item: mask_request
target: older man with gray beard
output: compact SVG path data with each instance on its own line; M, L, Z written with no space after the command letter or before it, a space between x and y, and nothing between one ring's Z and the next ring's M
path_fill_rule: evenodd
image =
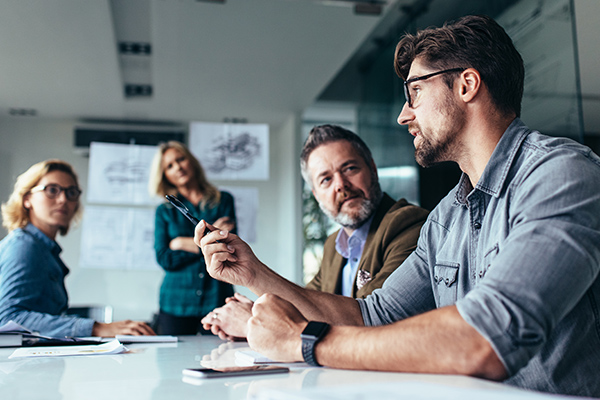
M341 229L329 236L326 241L320 270L308 285L309 289L356 298L364 298L374 290L381 287L387 278L415 249L420 230L427 217L428 211L410 204L404 198L396 202L381 191L376 166L369 149L359 136L339 126L331 125L323 125L312 128L301 154L301 170L303 178L309 185L323 212L331 219L341 225ZM240 338L246 336L247 321L251 315L252 302L237 293L224 307L217 308L203 319L204 327L223 338Z

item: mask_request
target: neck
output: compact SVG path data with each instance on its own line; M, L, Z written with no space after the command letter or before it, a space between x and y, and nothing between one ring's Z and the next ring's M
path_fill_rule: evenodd
M484 171L494 150L502 136L510 124L515 119L514 115L507 116L493 115L487 115L476 118L471 118L464 130L461 156L456 160L461 170L468 176L473 187L475 187Z
M51 226L43 224L35 223L36 224L32 223L32 224L48 237L53 240L56 240L56 236L58 232L58 227Z
M190 185L181 186L177 187L177 191L184 197L194 204L197 204L202 199L203 195L202 193L196 185L188 184Z
M343 227L343 229L346 233L348 237L350 237L356 229L352 229L347 227Z

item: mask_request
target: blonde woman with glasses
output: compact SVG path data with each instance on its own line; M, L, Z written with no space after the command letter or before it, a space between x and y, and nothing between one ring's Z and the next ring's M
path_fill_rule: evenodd
M72 167L66 162L53 159L35 164L17 178L13 192L6 203L2 204L3 226L10 232L0 243L0 326L11 320L43 335L56 337L75 336L100 336L109 337L117 334L150 335L155 334L147 324L130 320L111 323L101 323L90 319L64 315L68 307L68 296L63 282L69 270L60 258L61 247L56 241L57 234L66 235L73 220L81 216L80 196L82 192L79 186L77 176Z

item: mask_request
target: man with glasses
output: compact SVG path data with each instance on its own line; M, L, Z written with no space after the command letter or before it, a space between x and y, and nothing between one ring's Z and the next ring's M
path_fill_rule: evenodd
M197 228L197 244L201 244L211 276L248 287L261 297L256 301L249 324L248 341L252 348L276 360L309 362L338 368L469 375L506 382L519 387L555 393L600 397L600 382L596 371L600 354L600 160L590 149L568 139L548 137L526 127L519 118L523 91L524 71L522 59L505 31L489 17L466 16L451 24L405 36L398 44L395 56L395 71L405 80L406 102L397 120L414 136L415 157L423 167L444 161L455 161L464 172L458 184L433 210L421 231L417 248L377 291L365 299L356 300L302 290L278 276L257 260L248 247L234 235L216 231L200 239L206 225L201 222Z

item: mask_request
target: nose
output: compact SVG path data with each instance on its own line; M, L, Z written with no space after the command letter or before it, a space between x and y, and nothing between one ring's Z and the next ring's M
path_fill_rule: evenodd
M397 120L398 124L403 125L408 125L413 119L414 121L414 114L412 109L408 106L408 102L405 102L400 114L399 115Z
M67 201L66 191L65 190L61 190L55 199L56 199L57 202L63 203Z
M343 191L349 187L348 181L346 179L341 173L336 173L334 176L334 187L337 192Z

